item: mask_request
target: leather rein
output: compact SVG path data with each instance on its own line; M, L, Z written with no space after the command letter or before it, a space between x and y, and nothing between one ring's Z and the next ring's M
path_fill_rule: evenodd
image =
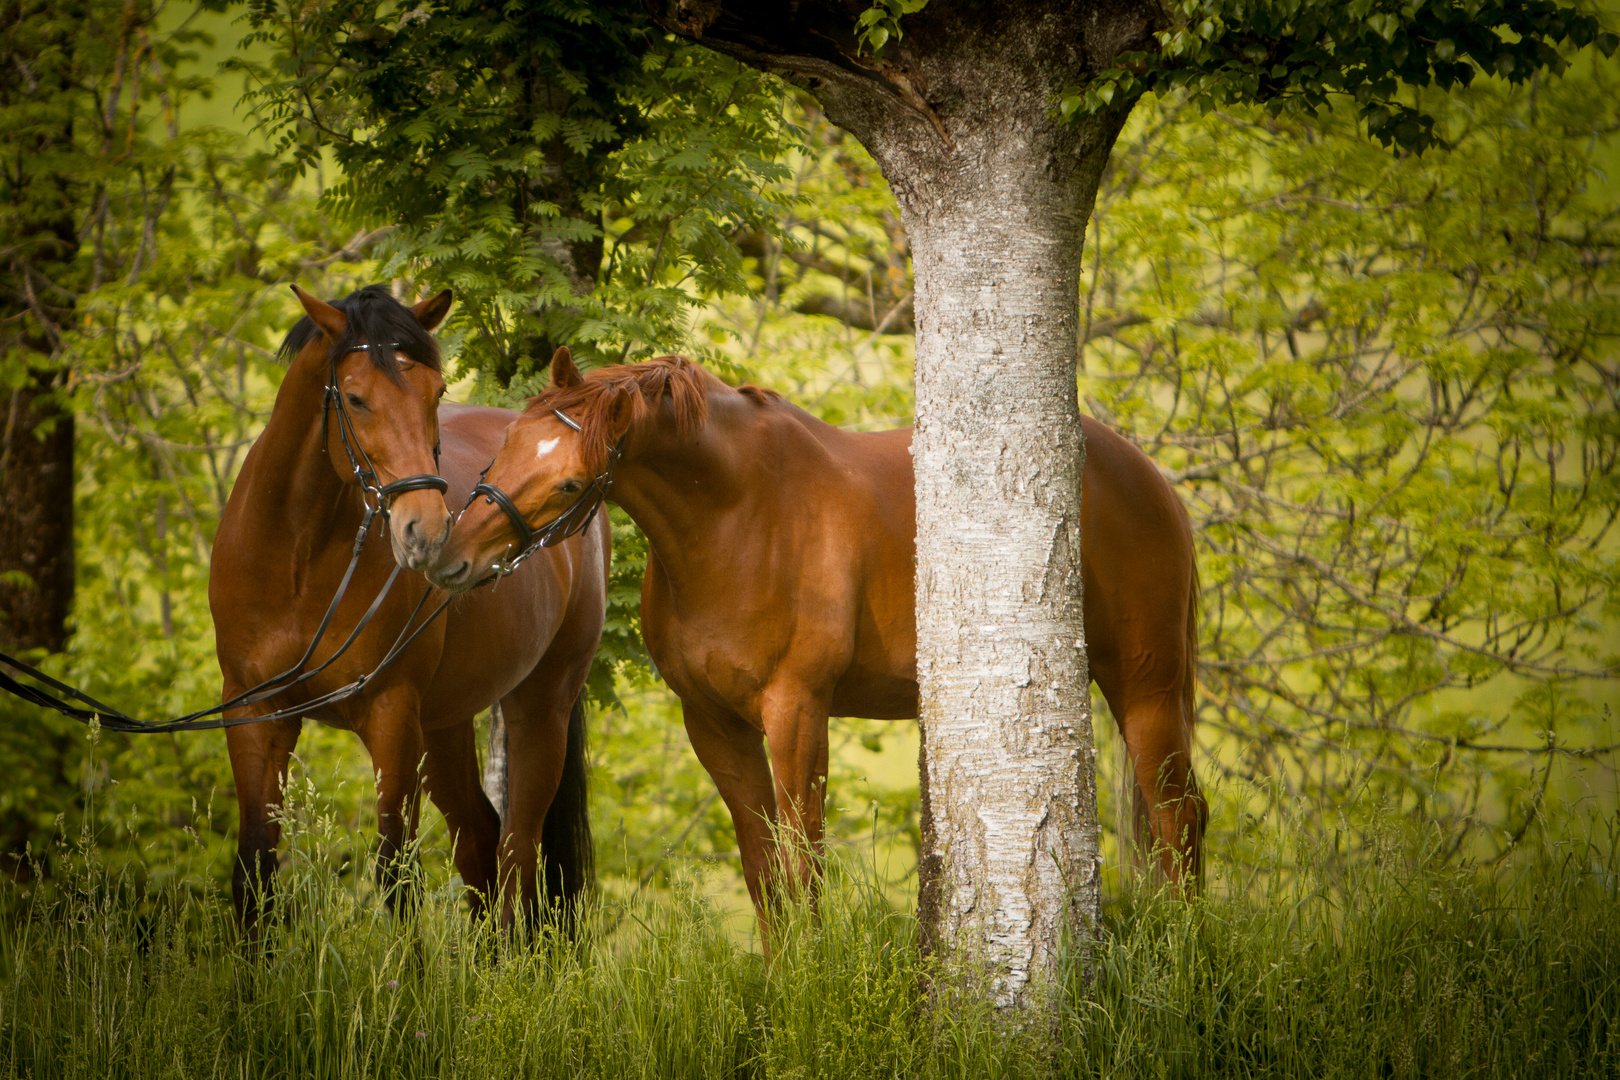
M414 631L411 627L434 590L428 587L392 645L375 668L351 682L301 704L262 715L228 718L221 715L226 710L263 701L313 678L345 654L377 614L402 571L397 561L382 589L340 647L314 669L304 670L330 625L356 571L373 522L379 514L387 522L393 498L410 491L431 489L447 493L448 482L437 474L418 474L380 485L375 466L359 440L336 376L338 361L353 352L370 351L371 345L361 345L330 357L322 410L322 453L327 453L329 416L335 409L339 435L366 507L343 578L304 654L291 668L217 705L166 721L146 722L115 709L1 651L0 662L89 707L81 708L36 687L26 685L0 669L0 687L18 697L93 726L131 733L153 733L218 729L291 718L354 697L396 660L447 607L452 598L447 596ZM437 442L433 450L437 465L440 448Z

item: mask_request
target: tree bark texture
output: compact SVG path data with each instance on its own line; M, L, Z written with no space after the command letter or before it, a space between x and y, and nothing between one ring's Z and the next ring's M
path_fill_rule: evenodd
M1083 942L1096 924L1099 855L1089 683L1082 616L1079 483L1084 456L1076 387L1079 279L1085 223L1125 109L1062 124L1054 115L1057 95L1129 48L1142 46L1160 17L1156 4L934 1L901 23L905 35L878 58L859 54L853 24L866 3L749 4L694 2L667 4L664 25L779 74L815 93L830 119L854 134L872 153L897 196L912 250L916 292L917 619L922 736L923 844L919 906L927 941L986 963L998 1005L1034 1005L1055 979L1065 927Z
M7 211L0 224L0 358L23 367L21 385L0 393L0 576L0 644L8 650L64 648L76 584L73 538L74 422L59 393L68 376L61 363L62 328L71 324L76 297L89 276L77 260L82 241L79 222L91 203L94 175L84 175L87 159L75 152L73 99L83 93L84 63L73 36L90 17L83 5L66 2L52 6L9 4L0 7L0 110L15 127L0 157L0 199ZM108 31L127 38L137 24L127 12L125 26Z
M34 372L29 382L0 400L5 406L0 452L0 498L5 506L0 516L0 573L9 576L0 579L0 640L9 651L42 647L56 653L64 648L74 593L73 505L74 429L72 414L61 408L51 385L56 372ZM26 582L10 577L17 572L28 575Z

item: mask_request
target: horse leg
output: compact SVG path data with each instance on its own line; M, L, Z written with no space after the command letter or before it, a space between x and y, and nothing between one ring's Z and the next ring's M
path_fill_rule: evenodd
M301 731L302 721L294 718L227 728L226 740L237 796L239 813L238 854L232 877L233 899L238 922L246 941L258 941L261 919L268 911L281 827L274 813L281 805L290 759ZM232 717L254 714L252 708L231 711ZM227 699L240 690L226 686Z
M1192 768L1190 730L1178 691L1147 695L1128 702L1116 715L1135 769L1134 828L1139 841L1152 844L1167 880L1185 888L1202 879L1201 851L1207 810Z
M418 819L424 746L414 691L406 702L404 690L391 690L379 695L363 726L357 729L371 756L378 784L377 812L380 841L376 876L389 911L397 911L401 903L409 904L407 865L409 840L415 836Z
M785 882L813 900L817 885L824 837L824 809L828 768L828 715L826 707L798 685L775 685L765 691L761 717L769 748L779 820L778 862Z
M746 884L763 932L769 929L767 913L775 855L776 803L770 767L761 732L733 714L689 698L682 698L684 724L696 756L713 780L732 817Z
M498 844L498 873L502 926L509 931L520 924L526 931L536 927L541 913L539 869L541 839L547 814L560 786L567 747L569 717L576 694L569 693L572 681L562 686L543 659L532 674L501 701L507 736L507 812Z
M496 878L496 852L500 826L499 816L483 791L477 755L474 724L469 720L424 731L425 763L423 779L429 795L445 817L452 840L455 866L467 888L473 917L480 918L494 893Z

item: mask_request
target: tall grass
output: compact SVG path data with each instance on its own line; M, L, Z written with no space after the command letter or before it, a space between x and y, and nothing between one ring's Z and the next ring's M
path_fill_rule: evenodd
M276 918L257 951L238 943L227 896L172 887L147 895L101 867L87 844L59 861L73 870L53 887L12 893L0 924L0 1071L9 1076L56 1077L806 1077L1620 1077L1620 872L1612 836L1566 841L1495 869L1446 867L1398 832L1344 878L1315 874L1319 852L1277 852L1286 874L1215 864L1206 898L1190 903L1144 890L1110 904L1089 981L1074 966L1057 1040L1008 1028L983 1007L928 1008L925 987L947 988L970 975L919 959L915 918L890 906L872 870L855 859L831 864L819 915L791 914L769 964L738 941L696 883L588 913L583 942L516 946L468 920L454 884L424 891L412 912L390 917L352 856L361 838L307 810L289 820Z

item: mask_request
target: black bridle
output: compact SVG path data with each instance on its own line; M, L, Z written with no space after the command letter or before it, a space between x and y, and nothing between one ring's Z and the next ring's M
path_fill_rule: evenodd
M518 554L510 559L502 559L486 582L510 575L539 549L553 546L581 532L590 525L606 498L615 464L621 459L625 436L610 449L605 469L583 489L578 499L552 521L537 529L531 526L510 496L495 485L487 482L487 475L494 462L493 458L480 474L479 482L473 489L462 514L481 496L505 514L517 537ZM582 433L581 425L559 409L552 409L553 415L576 433Z
M362 490L368 512L380 511L386 521L391 503L395 496L411 491L432 489L444 494L448 489L448 482L439 474L416 474L380 486L374 465L358 438L345 398L337 383L337 367L340 356L335 353L329 358L328 378L323 397L321 446L324 454L328 446L328 418L334 407L337 414L340 439L354 475ZM356 352L368 352L373 348L370 344L355 345L342 356ZM436 437L433 452L437 468L440 455L440 440ZM398 349L401 344L396 342L389 347Z
M326 632L352 580L374 521L379 514L387 521L393 498L408 491L432 489L445 494L449 485L441 475L419 474L380 485L374 464L359 440L335 376L339 360L353 352L371 350L367 344L330 356L322 410L322 452L327 452L329 415L336 405L339 435L362 494L365 511L355 539L352 555L338 588L305 652L291 668L215 706L166 721L147 723L115 709L1 651L0 662L89 707L83 709L37 687L26 685L0 669L0 689L88 724L122 732L149 733L219 729L297 717L358 695L368 684L392 664L447 607L452 598L447 596L413 631L412 627L433 591L427 588L382 660L371 671L346 684L299 705L256 716L225 718L222 712L262 701L310 680L346 653L378 612L402 571L397 561L382 589L340 647L314 669L304 670ZM437 465L440 449L437 441L433 450Z

